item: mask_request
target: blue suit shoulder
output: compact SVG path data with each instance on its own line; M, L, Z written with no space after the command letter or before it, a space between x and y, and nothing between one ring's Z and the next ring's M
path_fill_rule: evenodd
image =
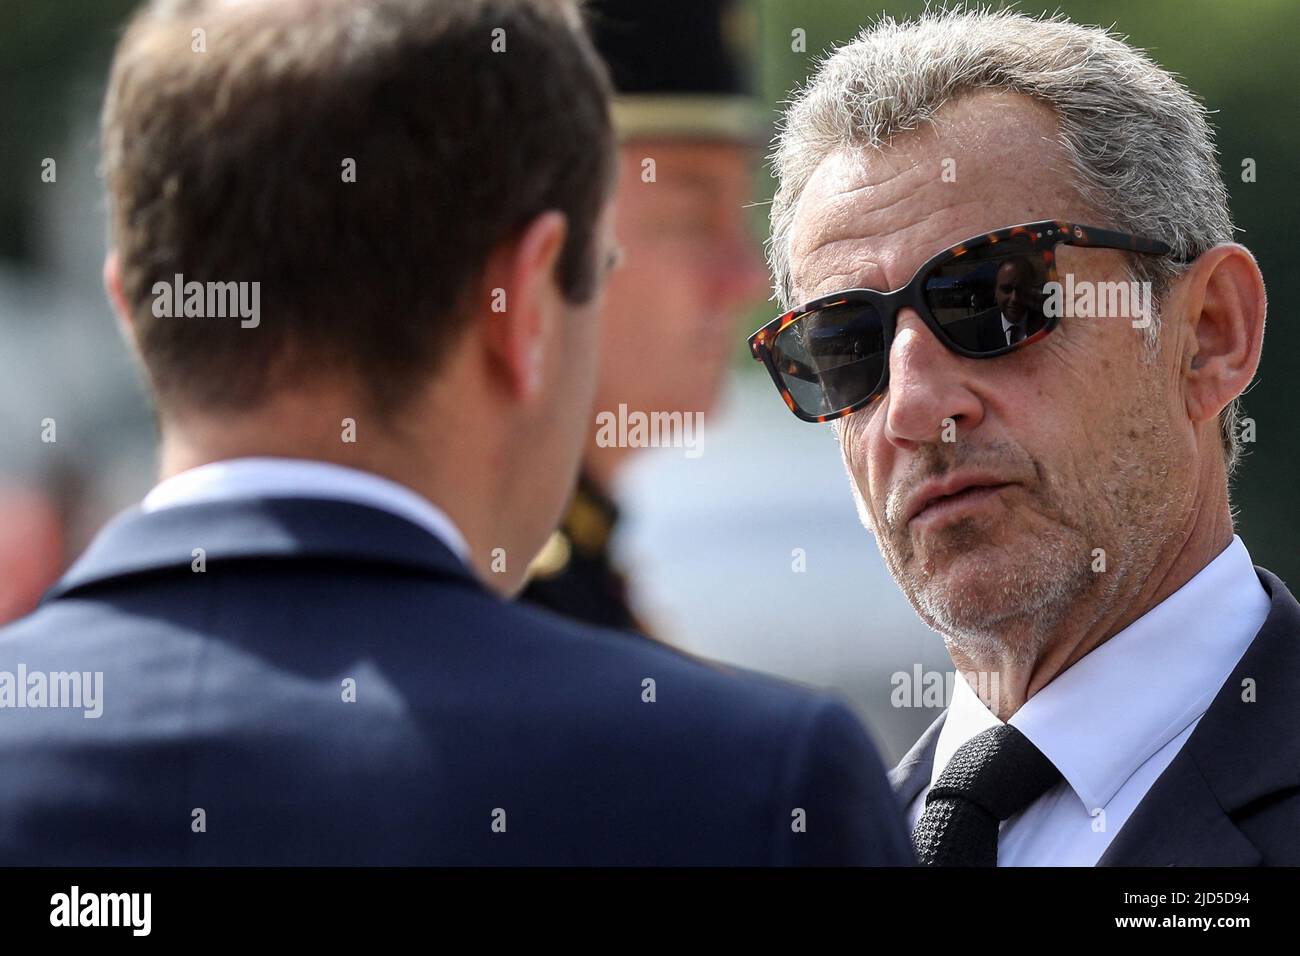
M134 538L107 541L32 615L0 632L0 669L103 674L102 715L89 719L76 710L16 710L0 719L0 861L54 864L730 864L876 864L909 862L909 848L874 750L851 710L833 697L688 656L648 639L586 627L491 595L426 536L377 512L312 503L259 503L134 520L120 527ZM195 540L208 542L207 572L191 573L188 556Z
M566 716L585 722L595 709L605 726L587 730L606 745L611 766L631 758L646 773L674 777L684 793L688 785L736 818L764 819L769 842L746 862L758 864L910 864L911 850L878 756L859 719L840 697L767 675L701 658L637 634L600 629L572 622L530 605L503 603L502 608L522 644L537 642L554 652L530 671L537 692L525 709L563 724ZM557 684L569 692L558 696L549 691ZM532 654L520 650L518 660L531 660Z

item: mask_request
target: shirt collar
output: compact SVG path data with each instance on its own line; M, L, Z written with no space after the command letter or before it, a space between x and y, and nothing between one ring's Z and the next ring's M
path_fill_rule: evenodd
M1270 602L1241 539L1235 535L1230 545L1178 591L1086 655L1027 701L1009 721L1037 746L1061 772L1087 810L1105 807L1124 783L1142 764L1203 715L1268 616ZM930 782L935 783L957 748L982 731L1001 723L964 679L955 680L951 704L937 743Z
M445 512L409 488L373 473L322 461L268 457L248 457L205 464L165 479L147 494L141 504L141 510L147 513L177 506L249 498L321 498L354 502L375 507L411 521L436 536L465 564L469 565L469 548L461 532Z

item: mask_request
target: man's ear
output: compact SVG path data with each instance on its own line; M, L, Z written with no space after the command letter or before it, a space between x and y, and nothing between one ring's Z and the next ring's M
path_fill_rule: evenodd
M1217 245L1200 256L1182 279L1188 333L1184 341L1181 372L1187 413L1193 422L1202 423L1216 419L1221 411L1247 388L1255 374L1260 360L1266 313L1266 294L1262 276L1253 255L1240 244L1228 243Z
M556 322L560 295L555 272L567 235L566 217L554 210L543 213L530 222L516 238L502 244L491 253L484 271L481 292L488 297L482 308L475 311L485 325L483 336L491 361L512 397L526 401L534 397L541 388L546 345L551 335L551 323Z
M132 315L123 292L119 256L116 250L110 250L105 259L103 270L103 279L105 290L116 317L121 333L128 343L134 344L135 340Z

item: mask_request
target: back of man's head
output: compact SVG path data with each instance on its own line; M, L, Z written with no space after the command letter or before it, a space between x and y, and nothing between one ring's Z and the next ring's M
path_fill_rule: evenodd
M473 293L491 251L549 209L565 215L565 233L554 276L565 300L581 304L595 293L599 268L595 226L611 187L613 146L605 71L587 40L575 0L155 0L136 15L117 51L104 113L104 161L122 300L161 413L245 412L274 393L321 375L351 377L376 412L391 415L429 379L468 324L465 298ZM259 315L227 314L253 282Z
M595 389L598 317L612 252L610 206L617 162L607 72L587 37L578 0L153 0L133 20L117 50L102 123L113 247L105 267L106 284L147 371L161 424L163 476L217 460L266 456L317 459L373 472L408 486L448 511L469 544L472 564L493 588L508 593L557 520L576 473Z

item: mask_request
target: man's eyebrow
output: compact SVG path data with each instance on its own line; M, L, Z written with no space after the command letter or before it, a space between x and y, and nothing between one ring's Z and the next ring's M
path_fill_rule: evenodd
M844 241L850 241L856 237L845 237L821 243L812 250L801 257L800 268L792 277L792 286L820 290L815 297L825 293L851 288L874 288L880 291L890 291L883 287L884 267L878 259L870 258L866 250L846 262L835 262L841 268L827 274L810 285L803 280L816 275L818 262L832 246ZM871 284L862 278L867 275L877 276L877 281ZM831 288L825 288L831 278L841 279Z
M862 277L869 273L880 274L880 267L878 263L872 262L863 264L847 272L839 272L829 273L811 287L807 286L796 277L790 288L795 291L793 306L839 291L855 288L866 288L884 292L890 291L882 287L884 282L866 282ZM805 294L798 291L806 288L811 290Z

